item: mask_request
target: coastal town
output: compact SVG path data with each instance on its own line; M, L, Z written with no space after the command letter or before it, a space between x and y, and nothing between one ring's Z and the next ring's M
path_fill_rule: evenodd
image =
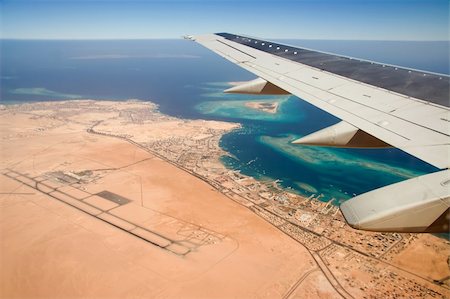
M320 201L321 194L315 194L306 198L282 188L274 181L261 182L242 174L236 170L228 170L219 161L219 157L227 154L220 149L219 142L222 133L210 130L204 138L170 138L145 144L146 148L191 173L198 176L231 199L243 205L293 238L311 251L317 254L317 259L323 259L325 267L334 267L333 272L339 272L342 282L335 279L335 283L344 285L344 289L360 285L357 278L371 276L370 287L361 287L356 297L371 296L378 297L382 288L392 290L388 293L382 293L383 296L397 296L392 291L398 289L398 297L402 296L402 289L409 290L412 297L439 297L444 295L450 283L450 277L443 276L443 281L426 279L432 283L436 283L444 288L442 293L434 286L430 288L415 281L415 277L403 276L402 270L406 273L409 269L400 269L391 263L394 256L404 250L420 237L416 234L383 233L367 232L353 229L348 226L338 208L332 201L326 202ZM448 253L448 241L437 239L438 248L444 259ZM422 279L427 276L419 274L416 278ZM259 109L267 110L267 103ZM259 108L257 103L251 108ZM384 273L380 276L381 268ZM359 273L351 275L347 273Z
M147 152L201 180L233 202L250 211L305 248L313 258L317 271L321 271L338 296L349 298L448 298L450 294L450 266L449 253L450 243L447 239L428 234L388 233L367 232L353 229L347 225L337 205L339 198L327 202L321 201L322 194L316 194L306 197L280 186L276 180L258 180L231 169L226 168L220 160L229 154L220 148L219 143L223 134L240 129L241 124L198 120L184 120L162 114L154 103L133 100L117 103L86 100L79 101L45 102L2 107L1 113L10 117L19 115L43 122L37 127L30 127L2 136L3 141L42 135L65 127L82 127L89 136L119 139ZM88 169L76 170L67 169L59 173L74 179L71 183L77 189L87 191L86 186L100 181L109 172L105 170ZM277 106L269 103L248 103L247 106L265 113L276 113ZM6 159L3 165L9 174L18 170ZM295 291L295 284L284 298L291 298ZM49 176L48 172L39 176Z

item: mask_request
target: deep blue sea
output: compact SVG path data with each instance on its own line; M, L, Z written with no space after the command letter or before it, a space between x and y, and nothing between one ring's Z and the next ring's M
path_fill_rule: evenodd
M304 195L323 194L322 200L334 198L342 200L378 187L437 170L431 166L396 149L376 150L337 149L320 147L296 146L289 143L296 138L338 122L336 118L294 97L226 95L220 91L228 87L227 82L254 79L253 75L193 42L182 40L29 41L25 40L1 40L1 104L83 98L120 100L131 99L150 100L160 105L160 111L170 115L193 119L197 118L239 122L243 124L243 129L226 135L221 139L221 146L231 154L221 159L225 165L262 180L279 180L280 184ZM287 43L330 52L435 72L449 74L449 42L324 41L316 40L288 40ZM278 114L271 114L245 107L247 101L279 101L280 108Z

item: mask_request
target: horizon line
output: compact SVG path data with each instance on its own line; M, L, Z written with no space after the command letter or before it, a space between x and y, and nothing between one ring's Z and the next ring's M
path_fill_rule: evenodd
M5 37L7 38L0 37L0 40L5 40L28 41L113 41L152 40L183 40L183 35L178 38L174 37L159 37L137 38L80 38L17 38ZM283 37L281 38L265 38L272 40L305 40L328 41L380 41L407 42L450 42L450 39L446 40L441 39L431 40L425 40L403 39L350 39L342 38L344 39L309 38L305 38Z

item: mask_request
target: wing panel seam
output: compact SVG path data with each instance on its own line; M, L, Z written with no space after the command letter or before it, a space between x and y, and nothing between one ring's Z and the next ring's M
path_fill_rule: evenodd
M229 47L237 51L241 52L241 53L253 58L253 59L257 59L256 57L244 52L244 51L238 49L226 43L216 39L216 41Z

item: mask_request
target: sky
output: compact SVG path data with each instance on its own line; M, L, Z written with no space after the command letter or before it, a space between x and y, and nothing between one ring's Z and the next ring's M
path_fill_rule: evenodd
M267 38L362 40L449 40L449 0L273 0L210 0L120 1L102 0L98 1L82 0L75 1L65 0L0 0L1 21L0 38L29 39L135 39L158 38L178 38L183 35L219 32L228 32Z

